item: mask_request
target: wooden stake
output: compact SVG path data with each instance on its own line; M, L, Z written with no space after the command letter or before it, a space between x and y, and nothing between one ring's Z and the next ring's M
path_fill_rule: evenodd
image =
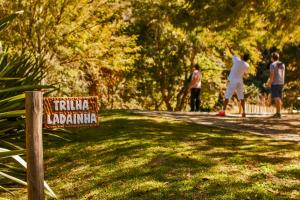
M28 194L28 200L44 200L44 179L43 156L42 133L43 102L43 95L41 91L31 91L26 93L26 103L25 101L26 109L26 137L27 159L27 172Z

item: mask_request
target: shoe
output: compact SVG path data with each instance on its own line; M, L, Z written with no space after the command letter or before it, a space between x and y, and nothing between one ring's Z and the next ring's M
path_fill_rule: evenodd
M242 117L245 118L246 117L246 113L242 113Z
M222 117L226 116L225 111L221 111L217 114L215 115L218 116L222 116Z
M281 118L281 114L279 113L277 113L273 115L272 118Z

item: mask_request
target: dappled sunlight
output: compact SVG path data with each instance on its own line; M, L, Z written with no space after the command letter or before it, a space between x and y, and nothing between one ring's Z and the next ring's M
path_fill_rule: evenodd
M266 137L244 133L225 131L220 129L187 123L175 120L122 114L111 117L107 115L98 128L84 129L79 130L72 134L73 142L48 143L45 148L45 154L47 170L47 178L54 187L61 198L72 199L84 199L84 197L93 197L97 199L210 199L242 199L247 196L251 199L282 199L299 197L300 174L299 169L299 143L276 141Z

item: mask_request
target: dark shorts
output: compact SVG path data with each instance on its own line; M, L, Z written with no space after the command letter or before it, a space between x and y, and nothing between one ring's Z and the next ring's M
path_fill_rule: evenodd
M271 88L271 92L272 98L278 98L278 97L282 99L283 89L283 85L272 85Z

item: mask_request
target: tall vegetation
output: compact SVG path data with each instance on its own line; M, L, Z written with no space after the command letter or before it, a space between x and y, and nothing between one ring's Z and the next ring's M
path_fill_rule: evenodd
M118 0L110 1L60 0L7 1L1 2L0 16L21 9L25 11L20 21L16 21L5 31L9 33L0 36L14 46L16 51L21 52L29 48L34 54L36 60L44 59L48 74L44 81L48 83L58 83L60 86L59 95L99 95L102 108L137 108L163 110L186 110L189 93L187 86L193 63L198 63L202 68L204 77L202 99L202 109L212 109L219 105L222 99L226 77L231 65L231 60L225 47L226 43L231 44L239 55L245 52L251 53L251 77L247 83L250 91L247 96L254 102L267 90L263 87L270 62L270 53L276 49L283 55L283 60L288 67L287 74L287 95L290 99L286 106L296 105L292 102L298 94L294 91L298 90L299 81L297 77L299 62L294 51L300 43L299 30L299 20L300 2L291 0L250 1L226 0L215 1L211 0L136 0L122 1Z
M123 33L128 24L125 19L126 2L121 4L119 1L108 1L104 0L94 1L72 0L49 0L41 1L36 0L32 1L6 1L1 3L0 14L4 14L9 13L13 10L25 10L21 19L15 21L7 30L11 35L7 34L0 36L22 53L23 49L28 49L33 53L37 60L42 59L46 61L45 65L49 75L43 80L47 83L59 83L61 87L59 91L60 95L99 95L102 107L113 107L118 104L113 103L119 101L121 93L124 92L120 84L124 82L124 71L132 66L136 57L138 48L135 44L135 36L129 36ZM117 77L115 81L106 81L109 76Z
M8 48L4 48L0 53L0 161L0 191L10 191L12 184L18 183L26 186L26 162L19 156L25 153L24 147L25 117L24 119L25 111L25 96L24 91L29 90L34 90L46 88L52 88L49 86L42 86L41 82L45 75L43 65L44 64L41 60L37 60L30 54L26 51L22 53L13 53L8 50ZM4 29L19 13L16 13L0 19L0 31ZM52 197L56 196L45 182L46 193Z

